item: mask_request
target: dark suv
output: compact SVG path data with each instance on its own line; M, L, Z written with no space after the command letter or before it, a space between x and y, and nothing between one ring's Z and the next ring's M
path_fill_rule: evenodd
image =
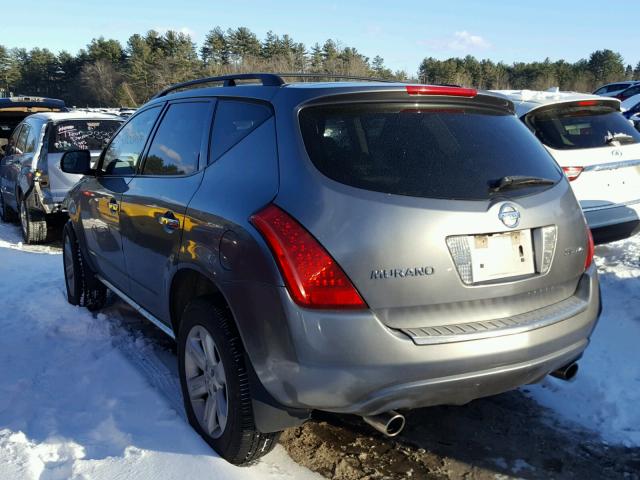
M535 382L550 374L569 379L577 370L575 362L586 347L600 311L600 297L591 236L567 179L543 147L514 115L513 103L502 97L460 87L352 82L287 84L277 75L257 74L205 79L171 87L145 105L116 133L92 170L88 151L68 151L61 159L62 170L86 175L66 197L70 220L64 229L63 256L69 302L99 309L109 288L178 342L179 373L189 422L227 460L242 465L270 451L280 430L303 422L313 409L362 415L372 426L389 435L398 434L405 422L400 410L440 404L459 404Z

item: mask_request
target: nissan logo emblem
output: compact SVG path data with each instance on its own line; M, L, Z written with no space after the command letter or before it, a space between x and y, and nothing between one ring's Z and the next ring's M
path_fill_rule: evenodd
M520 221L520 213L515 207L515 206L509 203L504 203L500 208L498 215L498 217L506 227L511 228L517 227Z

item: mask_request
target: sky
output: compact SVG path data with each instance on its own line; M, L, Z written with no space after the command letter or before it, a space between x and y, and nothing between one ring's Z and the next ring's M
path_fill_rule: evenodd
M622 54L625 62L634 66L640 61L640 32L623 19L640 18L640 1L626 2L623 8L606 11L606 2L591 0L472 1L468 0L426 1L330 0L309 2L286 0L282 1L146 0L20 0L18 15L14 18L5 15L0 25L0 44L10 48L46 47L54 51L66 50L75 54L95 37L115 38L125 44L130 35L154 29L159 31L176 30L189 33L198 45L215 25L225 29L247 26L262 39L270 29L279 35L287 33L310 48L314 43L333 38L371 58L380 54L389 68L415 73L422 59L431 56L441 59L470 54L476 57L508 62L563 59L574 62L599 49L609 48ZM16 1L0 0L0 7L4 13L16 6Z

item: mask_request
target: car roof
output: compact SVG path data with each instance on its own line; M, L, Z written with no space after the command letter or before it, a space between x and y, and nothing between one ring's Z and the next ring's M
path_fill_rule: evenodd
M415 84L400 82L372 81L330 81L328 82L299 82L283 83L279 85L262 85L258 83L242 84L231 86L197 86L191 85L186 89L180 89L179 84L175 90L168 89L160 93L149 101L145 106L149 106L175 100L199 97L232 97L266 101L274 104L287 98L286 103L290 106L292 101L296 105L322 98L343 95L361 95L362 97L379 94L386 99L396 101L400 99L410 101L425 101L439 99L445 99L460 103L471 99L460 96L440 94L424 95L415 95L404 98L407 94L406 86ZM509 99L489 91L477 91L477 101L485 105L504 110L513 113L513 105ZM430 85L437 88L441 87L462 88L457 86L449 85ZM417 85L423 88L427 85Z
M547 105L554 104L568 103L577 101L590 100L595 100L603 102L611 102L612 107L616 101L619 109L619 100L612 98L590 94L586 94L575 92L547 91L521 90L492 90L492 92L501 95L510 100L514 103L516 114L521 117L536 109Z
M598 90L604 87L606 87L614 85L634 85L640 83L640 80L626 80L622 81L608 83L600 86L595 90Z
M31 107L54 108L58 108L62 109L66 108L64 101L57 99L42 97L16 96L14 97L10 97L0 98L0 109L14 107Z
M109 120L124 121L124 119L118 115L94 112L76 111L69 112L45 112L34 114L27 118L32 118L47 121L52 121L54 122L68 120Z

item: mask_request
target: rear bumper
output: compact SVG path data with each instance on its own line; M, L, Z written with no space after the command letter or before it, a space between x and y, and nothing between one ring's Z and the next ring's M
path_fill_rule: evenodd
M37 182L33 192L38 196L38 202L42 209L47 214L51 214L61 212L66 212L66 208L64 206L64 192L62 193L58 192L54 195L49 188L40 186Z
M594 236L594 241L598 244L620 240L631 237L640 231L640 201L623 204L617 204L609 206L583 209L588 224Z
M583 276L576 295L587 302L586 308L570 317L542 327L507 335L471 340L417 346L405 333L387 327L371 312L320 312L301 309L291 302L284 288L261 286L254 290L248 302L245 288L233 288L228 292L250 359L261 382L274 399L284 406L365 415L375 414L392 409L407 409L443 404L463 404L477 398L502 392L539 380L547 374L577 358L588 345L590 335L599 317L600 299L596 269L593 265ZM253 311L251 305L256 303L259 307ZM280 305L268 304L277 300Z

